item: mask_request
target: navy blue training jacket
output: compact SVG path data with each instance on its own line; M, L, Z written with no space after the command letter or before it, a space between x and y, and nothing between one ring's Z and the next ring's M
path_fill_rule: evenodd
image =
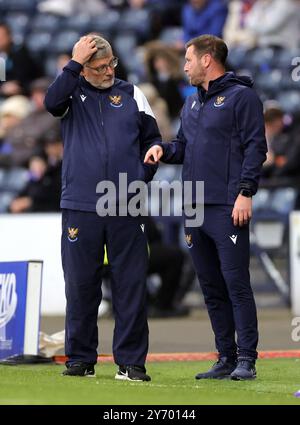
M45 104L48 111L55 116L61 118L62 135L64 144L64 152L62 172L62 186L61 207L70 209L86 211L96 211L96 203L100 196L95 190L98 183L105 180L112 181L118 190L119 184L119 173L127 173L128 184L135 180L150 181L155 173L157 167L142 163L144 156L149 147L156 142L161 143L161 137L152 111L145 97L139 88L127 82L116 79L114 84L111 88L102 90L94 87L85 80L80 74L82 66L75 61L71 60L48 89L45 99Z
M181 124L176 140L170 143L162 143L164 154L162 158L163 162L179 164L183 163L183 181L204 181L204 203L209 204L233 205L241 188L249 189L254 195L257 190L262 165L266 158L267 146L265 138L265 130L262 103L252 87L253 83L249 77L237 77L231 71L213 81L211 81L207 92L201 88L197 93L188 97L183 107L181 118ZM194 204L197 199L192 199Z

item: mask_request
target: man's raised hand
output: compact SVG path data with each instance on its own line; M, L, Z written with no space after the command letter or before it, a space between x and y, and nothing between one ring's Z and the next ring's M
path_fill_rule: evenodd
M147 152L144 159L144 163L151 164L153 165L157 163L163 155L163 151L162 147L158 145L155 145L151 147Z

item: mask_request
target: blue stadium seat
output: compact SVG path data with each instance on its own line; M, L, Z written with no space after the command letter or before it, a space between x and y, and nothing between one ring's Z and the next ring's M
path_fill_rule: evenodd
M132 67L133 57L136 53L137 40L135 34L131 32L127 32L129 33L121 33L116 36L113 41L113 43L114 47L121 59L125 66L130 69Z
M62 18L54 15L46 14L37 14L30 24L32 32L39 31L46 31L54 33L61 27Z
M51 44L48 48L48 51L52 53L57 53L57 54L65 52L72 51L72 49L74 45L79 39L81 35L79 32L70 30L70 31L67 30L63 30L55 36L53 38Z
M300 86L299 81L300 73L298 70L297 75L297 80L293 79L293 75L291 71L286 69L283 73L283 76L281 84L281 89L290 90L299 90Z
M282 70L278 69L272 69L271 71L258 73L255 79L255 83L256 87L272 94L276 94L281 86L283 78L283 74Z
M295 188L289 187L285 187L287 188L277 188L272 194L271 201L269 207L272 210L282 214L289 214L294 208L297 195L297 192Z
M90 26L92 19L90 15L88 14L77 14L79 15L75 15L68 17L65 18L63 23L64 29L73 30L83 33L90 31Z
M280 104L285 111L291 113L293 113L300 112L300 91L298 90L293 90L289 91L284 91L280 92L276 98L276 99Z
M52 33L48 31L35 31L37 32L33 32L27 36L26 40L26 44L31 52L34 54L39 53L47 49L51 44L50 45L52 38Z
M18 192L24 188L28 180L28 170L27 170L23 168L16 167L9 170L5 173L5 175L2 188L6 191L11 192Z
M88 30L99 32L104 35L104 33L107 34L111 34L117 32L118 32L119 28L120 20L120 14L118 11L112 10L111 11L104 12L106 13L91 18L91 20L89 24L89 28Z
M169 27L164 29L163 29L159 37L161 41L167 44L172 45L183 40L183 31L182 27Z
M245 63L248 52L247 48L241 47L237 47L229 50L228 61L228 62L232 68L236 69L245 68Z
M30 13L34 12L36 10L36 6L37 0L0 0L0 10L7 12L10 11L22 11Z
M8 211L8 208L13 199L15 198L16 194L13 192L6 192L8 191L1 192L0 190L0 213L4 213Z
M57 73L57 55L51 56L53 55L49 55L45 60L45 64L44 64L46 75L52 78L55 78Z
M19 33L24 33L27 29L29 21L29 15L24 13L14 12L15 13L10 13L5 16L5 21L9 26L14 34L16 32Z
M124 11L121 16L121 18L117 29L122 32L125 31L133 31L139 36L147 37L149 35L150 27L150 15L148 10L143 9L139 10L130 9Z
M300 58L300 48L296 49L290 49L292 50L287 49L283 49L278 53L276 55L276 66L288 70L292 69L296 66L292 64L292 60L297 57Z
M244 62L246 67L250 69L256 70L262 72L269 72L276 64L275 58L276 50L267 46L266 48L258 48L248 51Z

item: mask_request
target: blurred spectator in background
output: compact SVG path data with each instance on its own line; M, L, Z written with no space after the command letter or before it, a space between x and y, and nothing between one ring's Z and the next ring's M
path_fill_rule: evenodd
M45 153L34 155L29 161L29 177L27 185L25 187L11 203L9 209L12 213L33 212L54 212L60 210L61 172L62 155L63 151L62 142L58 139L48 139L45 144Z
M187 4L183 7L182 14L182 24L184 31L184 42L186 43L191 39L200 35L207 34L215 35L222 38L223 28L226 20L228 8L225 0L189 0Z
M0 97L7 97L23 93L27 94L29 83L43 74L41 66L38 66L33 59L25 46L17 46L13 43L11 31L7 24L3 23L0 23L0 57L5 60L6 68L6 82L0 82Z
M150 251L149 262L148 275L157 274L161 277L161 282L158 289L149 300L150 305L149 312L149 317L162 317L183 316L189 314L189 309L181 304L179 299L175 305L176 293L179 291L185 257L184 253L179 247L165 244L162 239L162 235L156 223L150 216L144 218L146 233Z
M63 69L71 59L71 53L69 52L65 52L58 55L56 61L56 76L61 73Z
M260 47L269 46L273 47L296 48L300 46L300 2L297 0L256 0L256 1L252 8L247 15L245 21L245 28L251 31L256 41L256 45Z
M180 90L180 85L184 83L183 77L181 71L180 56L176 50L159 41L153 41L145 45L145 62L149 80L156 88L159 94L167 103L169 114L172 120L177 119L183 105L183 101Z
M266 138L268 143L269 149L268 159L263 168L263 172L262 176L269 179L274 179L274 177L279 184L300 188L300 120L298 119L291 120L286 124L285 119L285 115L280 106L273 105L264 112L265 119Z
M227 44L231 47L235 47L241 45L251 49L255 44L255 38L251 30L245 27L245 22L247 15L250 11L254 4L256 0L230 0L228 6L229 10L223 32L223 37Z
M11 145L6 141L9 133L14 128L19 125L26 116L28 116L31 111L31 104L29 100L24 96L20 95L16 95L10 97L3 102L0 107L0 166L9 166L11 157L12 149Z
M263 165L263 174L265 177L269 175L274 164L274 153L272 149L273 140L277 137L283 132L284 126L284 113L280 107L280 105L275 102L271 106L266 108L264 113L265 125L265 132L268 148L267 159Z
M30 87L31 110L29 114L24 114L23 119L15 123L5 135L5 145L10 147L5 160L11 165L16 166L23 166L28 163L29 159L37 149L39 146L41 150L43 137L50 131L59 131L59 122L45 110L44 101L46 91L50 83L46 77L33 81Z
M172 129L167 105L164 99L161 98L156 88L152 84L148 83L144 83L139 85L139 87L146 97L154 114L163 140L168 141L172 139L175 135Z

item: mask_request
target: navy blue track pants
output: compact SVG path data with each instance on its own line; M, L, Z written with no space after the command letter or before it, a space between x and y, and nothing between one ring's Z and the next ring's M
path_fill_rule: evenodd
M104 256L104 245L106 244L108 257L112 276L111 284L113 308L115 319L115 326L113 338L113 353L116 365L144 365L148 349L148 333L146 298L146 277L148 262L147 241L141 225L141 217L100 217L95 213L64 209L62 215L62 262L65 280L65 290L67 302L66 315L66 330L65 351L69 359L68 364L78 361L95 364L97 360L98 332L97 323L98 309L102 298L101 285L102 268Z
M204 221L202 226L185 228L186 239L200 283L215 336L216 347L221 356L235 356L256 358L258 338L256 306L250 282L249 267L250 250L249 245L249 226L238 227L233 225L233 220L231 216L233 207L225 205L205 205L204 210ZM237 336L237 343L235 339L235 332Z

